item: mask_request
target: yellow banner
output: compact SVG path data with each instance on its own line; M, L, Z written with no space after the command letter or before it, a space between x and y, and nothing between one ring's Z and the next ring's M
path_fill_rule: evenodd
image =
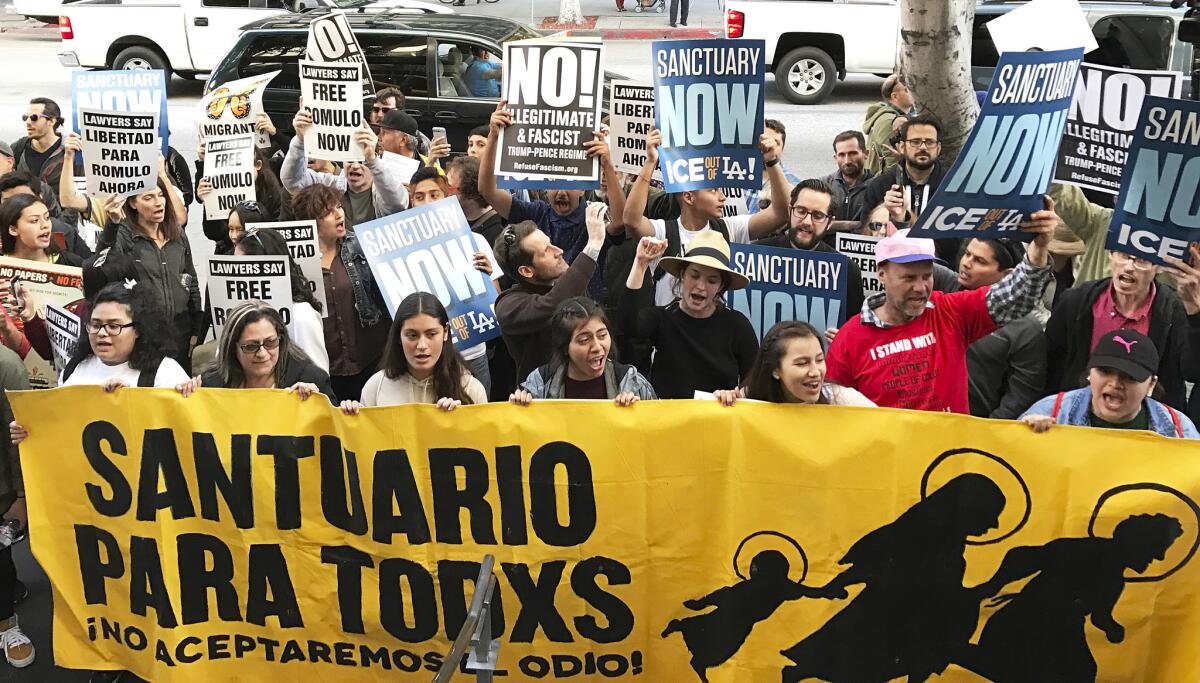
M204 390L186 400L167 390L72 388L11 395L16 417L31 433L22 450L34 553L54 584L54 662L69 668L125 668L157 683L204 680L430 681L466 615L483 555L496 555L495 631L501 639L498 679L517 680L777 681L782 680L881 681L904 677L958 681L1200 681L1200 569L1192 559L1199 539L1200 446L1153 435L1058 427L1038 436L1022 424L895 410L676 401L645 401L627 409L580 401L468 407L446 414L426 405L375 409L347 418L323 401L263 390Z

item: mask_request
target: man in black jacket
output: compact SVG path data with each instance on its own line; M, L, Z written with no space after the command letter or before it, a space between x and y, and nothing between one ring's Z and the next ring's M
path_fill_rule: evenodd
M1048 363L1046 394L1079 388L1094 343L1103 334L1119 329L1135 329L1152 339L1160 352L1160 362L1157 374L1165 403L1179 410L1186 410L1186 381L1200 380L1200 349L1190 347L1189 336L1197 339L1200 326L1200 296L1194 286L1185 287L1186 303L1169 287L1155 284L1154 278L1161 268L1143 260L1120 252L1109 252L1113 277L1081 284L1062 293L1047 325Z

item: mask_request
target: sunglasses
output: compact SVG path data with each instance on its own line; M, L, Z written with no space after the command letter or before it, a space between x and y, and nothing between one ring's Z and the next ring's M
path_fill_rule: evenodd
M381 106L377 105L372 105L372 111L376 113L387 113L397 108L395 107Z
M868 223L868 228L873 232L881 232L885 230L887 224L884 222L876 222L878 221Z
M268 339L238 345L239 350L246 355L255 355L260 349L275 350L280 346L281 341L280 337L276 336Z
M40 120L49 120L54 117L52 117L42 114L33 114L21 114L21 120L36 123Z

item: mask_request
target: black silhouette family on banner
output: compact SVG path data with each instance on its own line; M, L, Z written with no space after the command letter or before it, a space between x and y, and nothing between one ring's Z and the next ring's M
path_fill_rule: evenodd
M1087 641L1085 619L1103 632L1110 643L1121 643L1125 631L1112 614L1126 583L1161 580L1187 564L1200 545L1200 532L1180 563L1157 576L1143 576L1153 561L1161 560L1184 531L1180 519L1164 514L1132 514L1118 523L1109 538L1095 535L1096 520L1105 502L1122 492L1146 490L1172 495L1187 505L1200 526L1200 506L1179 491L1156 483L1126 484L1102 494L1093 513L1086 537L1059 538L1039 546L1013 547L990 580L974 587L964 587L966 546L1002 542L1025 526L1031 511L1029 489L1013 467L997 456L974 449L955 449L942 454L931 464L922 481L922 498L894 521L863 536L838 563L847 568L823 587L804 586L809 563L798 543L779 532L759 532L743 541L733 562L740 581L683 604L697 614L671 620L661 634L666 639L679 632L691 655L691 666L702 681L707 681L706 671L729 660L745 642L755 625L770 618L784 602L803 598L846 600L849 586L862 585L862 590L824 625L782 654L793 663L782 669L783 682L811 679L850 683L884 682L899 678L922 682L953 663L997 683L1044 681L1095 681L1098 668ZM931 472L946 459L969 454L997 462L1020 483L1026 511L1012 530L988 541L971 540L997 528L1008 500L998 485L984 474L960 474L931 493L927 491ZM791 579L792 563L781 550L765 549L753 554L747 578L738 569L738 554L757 536L772 536L789 544L803 565L799 579ZM977 628L983 601L1000 608L987 620L977 643L969 642ZM1033 576L1017 593L998 595L1007 585Z

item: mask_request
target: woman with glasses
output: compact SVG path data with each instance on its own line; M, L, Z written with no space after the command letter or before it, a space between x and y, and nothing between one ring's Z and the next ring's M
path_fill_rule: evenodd
M416 292L406 297L397 308L389 333L380 370L370 377L362 391L361 400L346 400L341 403L342 411L349 415L357 414L362 407L397 405L411 403L435 404L440 410L451 411L463 404L482 404L487 402L487 395L481 383L467 371L463 360L453 346L447 311L435 295L424 292Z
M287 206L291 198L272 169L266 156L261 150L255 148L255 159L253 168L255 195L255 201L241 203L229 216L227 220L215 219L209 220L206 213L202 213L204 234L216 243L215 251L218 255L232 253L237 234L245 230L247 222L269 222L288 218ZM204 199L214 190L204 175L204 145L200 144L196 175L200 178L196 188L196 199L203 206Z
M325 344L322 317L322 304L313 293L315 285L311 283L291 256L284 238L274 229L256 229L246 234L235 246L235 254L239 256L285 256L289 258L293 301L291 326L295 344L323 371L328 372L329 359Z
M887 237L895 233L897 229L891 218L890 212L887 206L883 204L879 204L870 210L860 223L857 233L862 235L878 237Z
M317 393L323 394L332 402L337 402L327 373L318 367L294 344L278 311L264 303L255 301L242 304L229 313L218 344L218 353L213 365L202 376L195 378L180 386L180 390L186 397L202 386L213 388L240 388L287 389L298 394L302 401Z

